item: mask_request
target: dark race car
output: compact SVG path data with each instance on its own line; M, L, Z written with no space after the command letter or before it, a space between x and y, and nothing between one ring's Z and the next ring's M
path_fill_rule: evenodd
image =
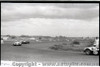
M22 44L29 44L31 42L27 41L22 41Z

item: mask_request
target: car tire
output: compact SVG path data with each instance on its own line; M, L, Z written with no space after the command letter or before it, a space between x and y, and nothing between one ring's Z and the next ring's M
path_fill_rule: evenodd
M97 50L96 53L94 50L93 53L94 55L98 55L99 54Z
M86 50L85 51L86 56L87 55L91 55L92 53L92 51L88 49Z

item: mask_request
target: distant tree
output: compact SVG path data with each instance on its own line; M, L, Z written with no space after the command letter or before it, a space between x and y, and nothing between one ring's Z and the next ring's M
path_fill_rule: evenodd
M26 35L22 35L19 37L29 37Z
M76 41L74 41L73 44L80 44L80 42Z
M76 45L80 45L80 42L78 41L73 41L72 43L72 47Z
M10 37L13 39L14 39L17 37L15 36Z
M41 38L43 37L39 37L39 40L43 39Z
M7 35L5 36L10 37L12 35Z

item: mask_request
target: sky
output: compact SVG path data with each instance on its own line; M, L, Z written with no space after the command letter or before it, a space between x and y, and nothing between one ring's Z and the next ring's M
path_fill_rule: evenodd
M60 36L77 37L92 37L99 36L99 4L97 3L1 3L1 35L34 35L51 36Z

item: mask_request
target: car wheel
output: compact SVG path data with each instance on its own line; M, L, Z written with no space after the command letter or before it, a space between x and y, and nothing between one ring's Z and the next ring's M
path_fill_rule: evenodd
M93 54L92 53L88 48L85 52L86 56L87 55Z
M98 55L98 51L93 51L94 56L95 55Z

